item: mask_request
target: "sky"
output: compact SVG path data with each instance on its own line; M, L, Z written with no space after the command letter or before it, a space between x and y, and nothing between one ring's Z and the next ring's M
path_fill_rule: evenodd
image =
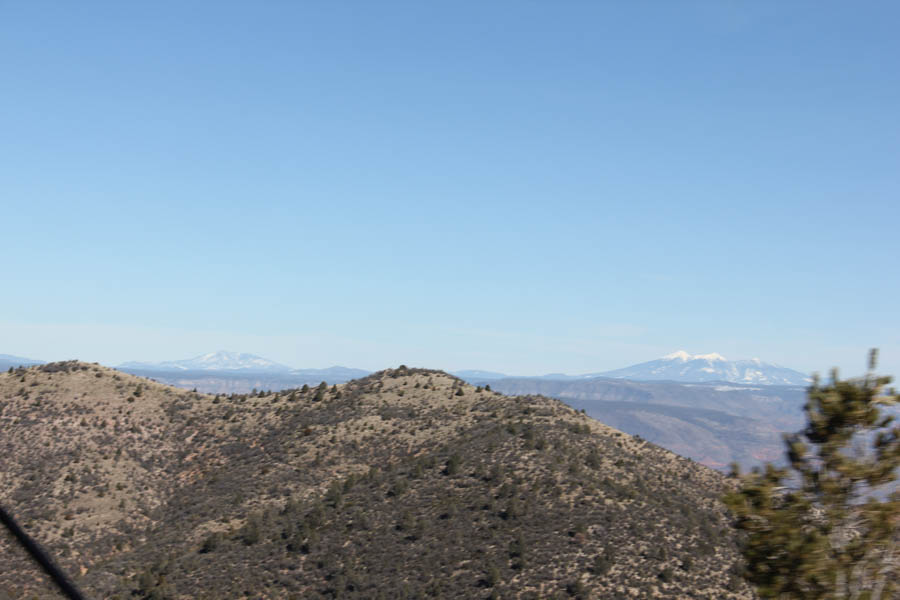
M894 2L783 1L493 2L60 2L0 0L0 331L0 352L46 360L78 359L108 363L181 359L220 349L252 353L296 367L350 366L374 370L402 364L447 369L477 368L519 374L599 372L681 350L771 361L807 372L860 374L869 347L881 348L881 371L900 376L900 341L897 222L900 215L900 5Z

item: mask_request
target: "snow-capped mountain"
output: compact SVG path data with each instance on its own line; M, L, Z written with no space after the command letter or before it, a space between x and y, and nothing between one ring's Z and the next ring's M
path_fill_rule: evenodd
M808 376L798 371L761 361L757 359L730 361L718 353L692 355L680 350L662 358L620 369L597 374L604 377L649 381L654 380L663 380L679 382L701 382L720 381L743 384L766 385L806 385L811 381Z
M139 362L129 362L121 364L118 368L166 371L232 371L266 373L288 373L292 368L252 354L219 351L202 355L191 359L153 363Z

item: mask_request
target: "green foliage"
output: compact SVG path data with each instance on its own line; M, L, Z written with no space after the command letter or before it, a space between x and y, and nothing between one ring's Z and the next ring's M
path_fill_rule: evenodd
M586 590L584 584L579 578L575 580L570 582L566 586L566 592L571 596L577 598L582 598L586 594Z
M724 499L735 515L737 528L746 532L742 549L746 563L745 576L764 597L815 599L848 598L880 599L898 597L900 573L900 492L883 489L896 479L900 458L900 427L890 427L894 418L881 416L879 405L896 404L897 397L884 391L891 378L874 376L876 353L872 351L869 373L862 379L840 381L835 370L830 385L821 385L817 377L809 390L805 408L808 424L802 432L785 437L790 468L777 468L769 463L764 470L741 476L741 487Z
M484 580L487 587L493 587L498 584L501 580L501 576L499 571L496 566L491 566L487 568Z
M223 535L219 532L214 532L207 536L202 543L200 550L201 553L207 553L214 552L220 545L223 539Z
M586 463L590 468L594 469L598 469L602 466L602 461L601 456L599 452L596 448L592 448L588 455L586 459Z
M240 532L240 536L243 542L248 546L253 545L259 542L261 538L261 532L262 520L259 514L252 514L247 520Z
M461 461L461 456L457 453L453 453L450 457L447 462L445 471L447 475L452 476L458 474Z
M615 554L612 547L606 547L602 553L595 555L591 568L591 572L596 575L602 576L609 572L615 561Z

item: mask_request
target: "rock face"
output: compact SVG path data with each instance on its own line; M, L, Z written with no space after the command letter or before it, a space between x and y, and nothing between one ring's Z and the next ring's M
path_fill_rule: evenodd
M600 376L644 381L663 380L678 382L711 382L715 381L759 385L808 385L812 380L806 375L794 370L763 362L758 359L731 361L716 353L700 355L692 355L684 351L678 351L659 359L608 372L597 374Z
M508 397L473 387L441 372L402 368L380 372L346 384L261 395L214 396L188 392L94 365L68 361L0 373L0 499L92 597L101 598L458 598L637 597L750 598L753 594L731 573L737 551L719 498L729 484L721 474L600 423L558 401L539 396ZM19 549L0 536L0 597L56 598Z

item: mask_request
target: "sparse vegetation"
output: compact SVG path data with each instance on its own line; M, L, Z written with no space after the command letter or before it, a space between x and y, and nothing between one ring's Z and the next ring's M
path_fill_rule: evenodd
M553 400L536 396L512 398L473 388L444 373L410 368L387 370L347 384L264 394L210 396L176 389L81 363L58 363L0 375L0 408L9 434L0 438L5 460L0 472L7 484L0 495L92 596L108 598L393 597L539 598L691 595L708 599L749 597L749 590L728 571L737 554L719 498L726 482L719 474L653 446L638 443ZM2 540L0 552L13 558L0 574L0 585L25 590L26 597L53 598L23 557ZM22 376L39 384L19 394Z

